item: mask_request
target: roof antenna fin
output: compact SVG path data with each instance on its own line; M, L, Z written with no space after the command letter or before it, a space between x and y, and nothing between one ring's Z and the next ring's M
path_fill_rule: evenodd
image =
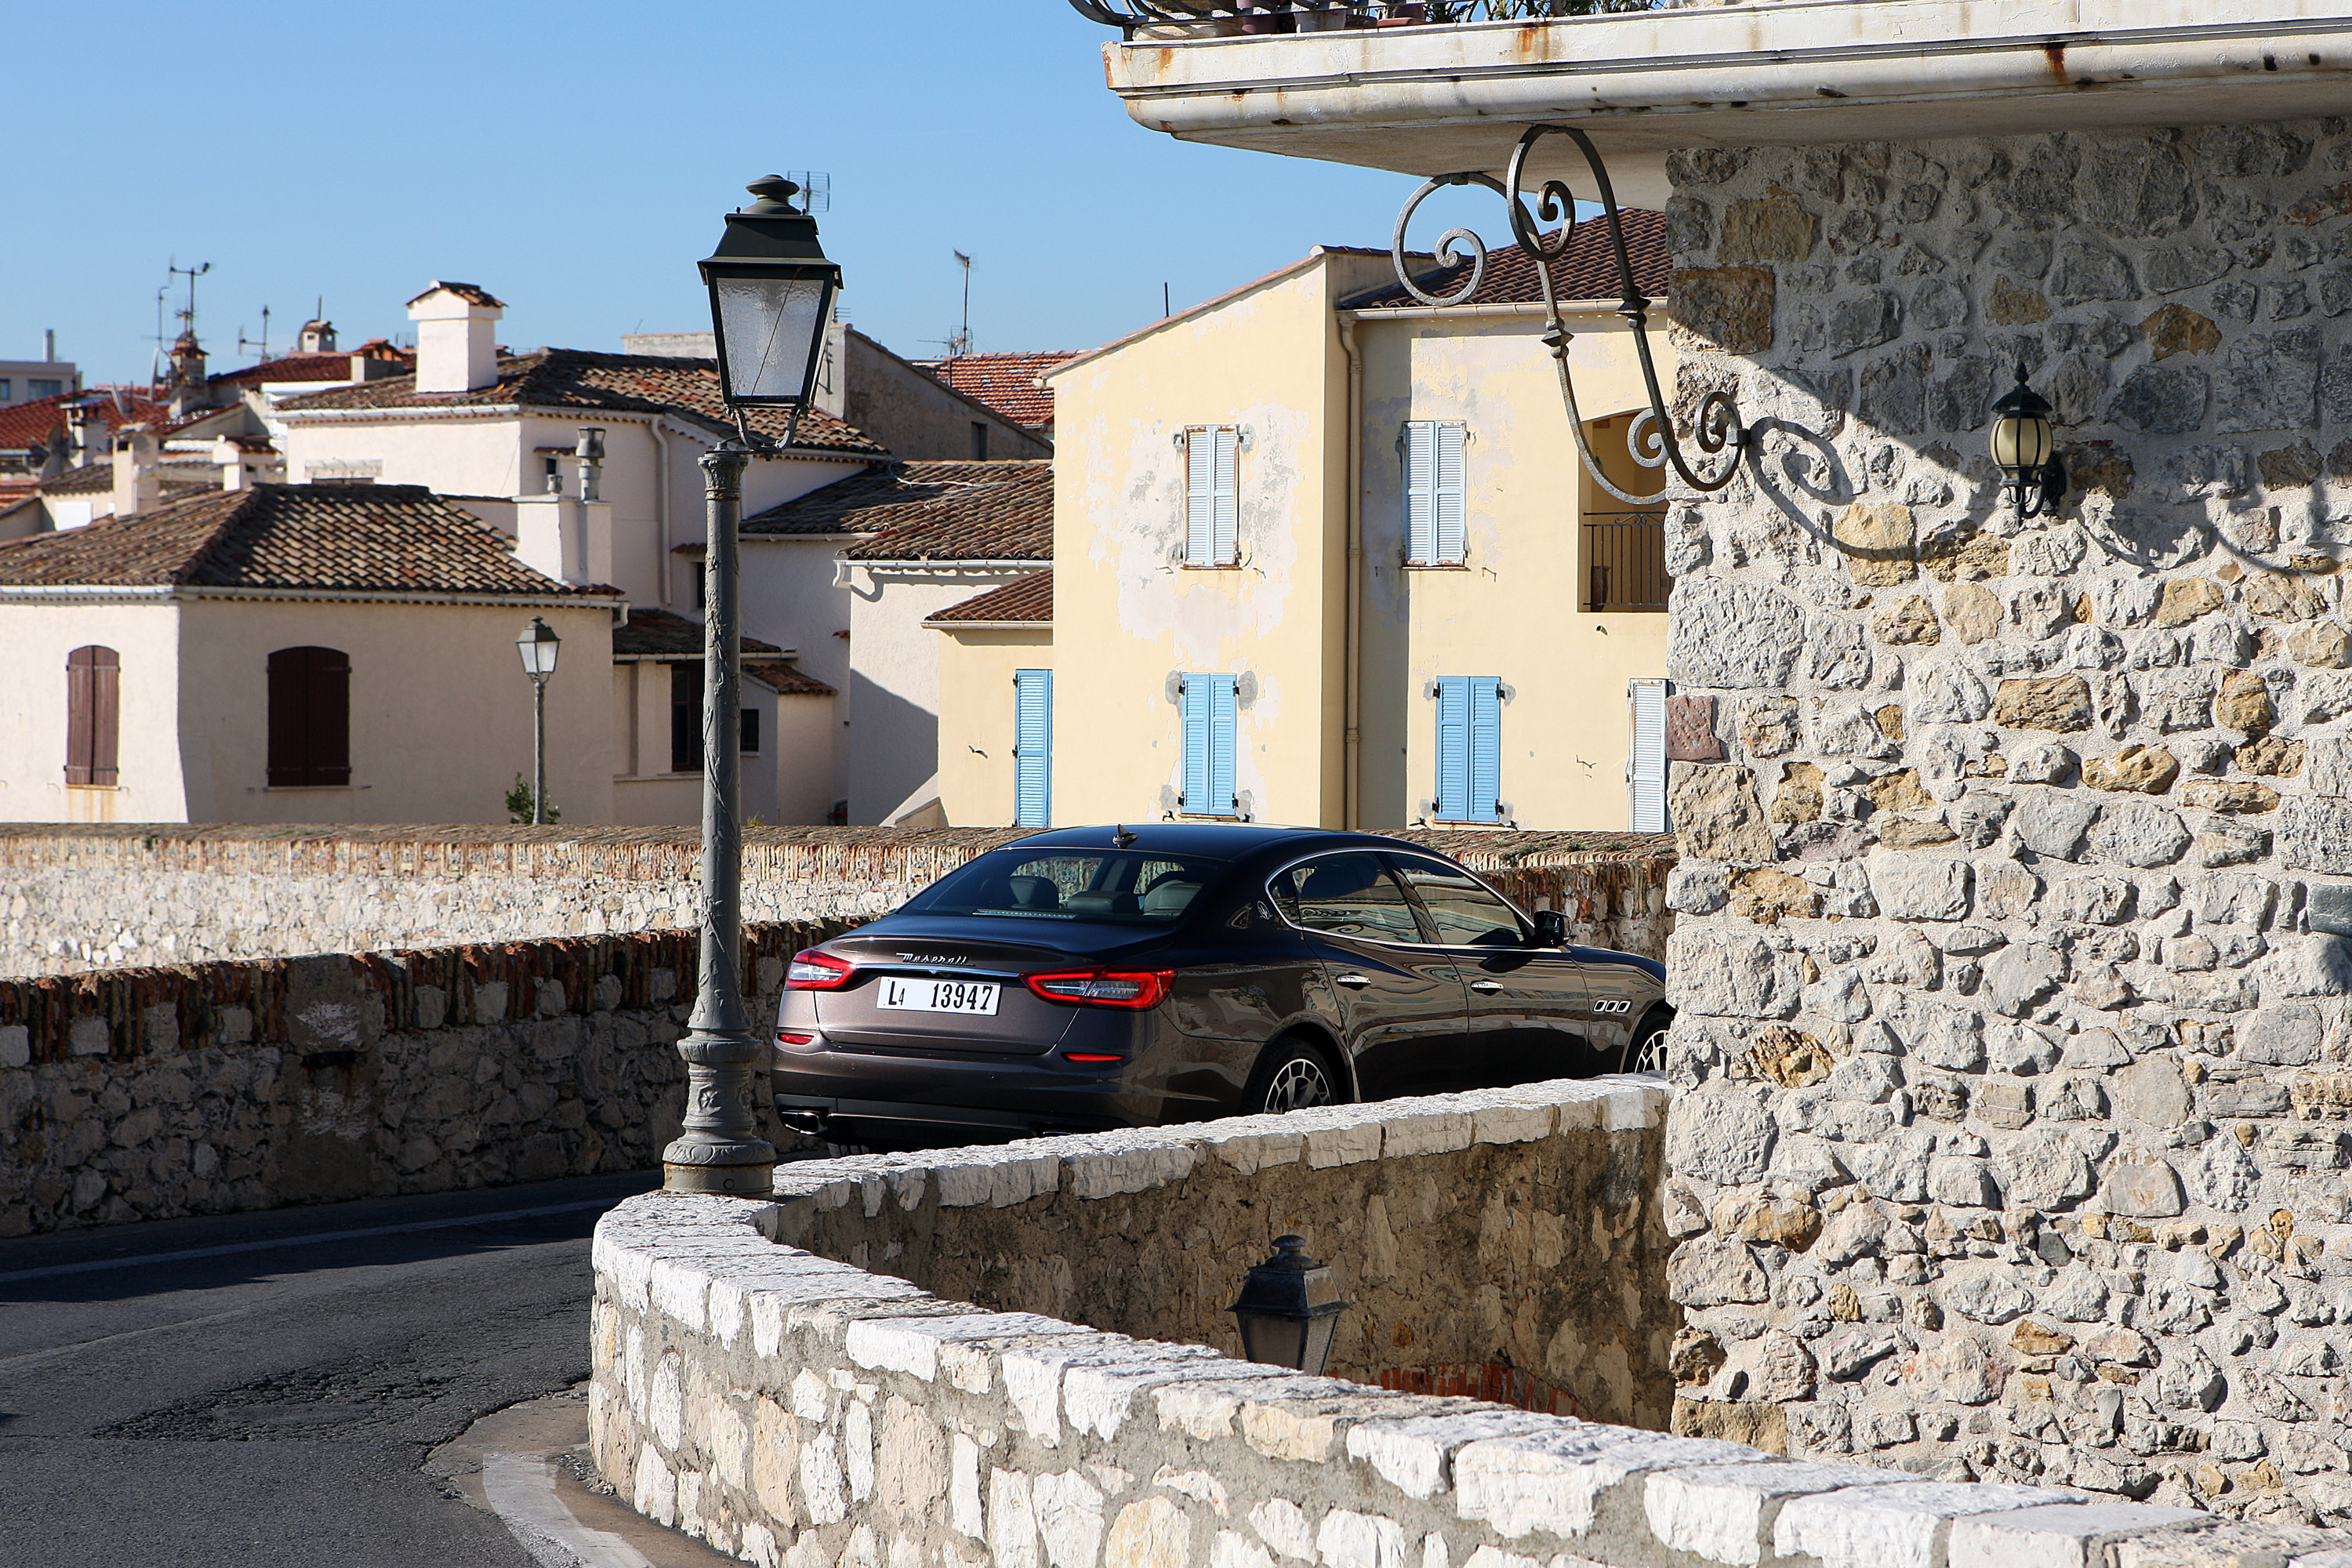
M1111 841L1115 847L1123 849L1131 847L1136 841L1137 837L1122 825L1117 825Z

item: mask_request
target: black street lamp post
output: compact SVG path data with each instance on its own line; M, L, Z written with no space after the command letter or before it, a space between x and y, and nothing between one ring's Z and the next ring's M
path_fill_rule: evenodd
M531 791L531 824L544 826L547 816L545 693L547 683L556 668L561 638L540 616L535 616L516 641L522 665L534 685L533 773Z
M773 174L750 185L755 203L729 216L719 247L699 266L710 294L721 389L739 432L700 459L706 477L705 676L699 988L689 1033L678 1043L688 1074L682 1133L664 1151L665 1189L760 1196L771 1192L775 1149L761 1136L754 1095L765 1040L751 1027L740 972L740 606L738 541L743 473L751 456L788 448L812 390L840 273L820 249L814 220L791 204L798 186ZM772 406L793 409L782 443L754 435L744 422L747 408Z

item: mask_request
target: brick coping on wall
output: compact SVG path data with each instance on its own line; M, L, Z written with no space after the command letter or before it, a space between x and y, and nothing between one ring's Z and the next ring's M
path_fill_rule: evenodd
M1750 1447L1311 1377L1039 1316L939 1300L907 1281L782 1245L816 1208L1009 1205L1059 1189L1104 1202L1180 1181L1203 1161L1247 1173L1391 1158L1588 1128L1655 1125L1669 1094L1653 1079L1548 1084L1160 1129L801 1164L781 1171L774 1202L648 1194L614 1209L596 1228L593 1417L597 1461L639 1508L761 1564L880 1563L887 1528L891 1556L977 1563L984 1542L999 1568L1273 1568L1274 1552L1334 1568L1684 1568L1701 1563L1752 1568L2341 1568L2352 1534L2226 1521L2177 1509L2090 1503L2072 1490L1923 1479L1909 1472L1787 1460Z

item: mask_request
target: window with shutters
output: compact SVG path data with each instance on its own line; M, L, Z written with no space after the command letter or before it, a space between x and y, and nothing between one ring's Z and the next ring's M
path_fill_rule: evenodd
M1403 434L1406 564L1457 567L1466 561L1466 425L1458 422L1409 421Z
M1501 821L1499 733L1503 683L1494 677L1452 677L1433 681L1432 690L1436 708L1436 787L1433 813L1436 820L1453 822L1490 823Z
M318 646L276 649L267 661L268 696L267 778L269 787L337 787L350 784L350 661L342 651Z
M1663 679L1648 678L1631 679L1628 689L1631 731L1627 768L1629 827L1637 832L1670 832L1671 823L1666 803L1665 710L1667 682Z
M110 787L119 784L118 759L120 701L120 668L117 650L93 644L71 650L67 664L68 728L66 782L70 786Z
M1015 825L1021 827L1041 828L1050 826L1053 672L1046 669L1024 669L1015 671Z
M1183 762L1180 812L1192 816L1233 816L1238 815L1236 786L1237 676L1231 673L1185 673L1181 690Z
M1186 565L1192 567L1231 567L1237 564L1237 461L1240 432L1237 426L1189 426L1186 431Z

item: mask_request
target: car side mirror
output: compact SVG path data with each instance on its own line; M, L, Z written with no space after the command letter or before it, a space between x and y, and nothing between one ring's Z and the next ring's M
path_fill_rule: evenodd
M1564 947L1570 944L1564 912L1556 910L1540 910L1534 913L1535 945L1550 948Z

